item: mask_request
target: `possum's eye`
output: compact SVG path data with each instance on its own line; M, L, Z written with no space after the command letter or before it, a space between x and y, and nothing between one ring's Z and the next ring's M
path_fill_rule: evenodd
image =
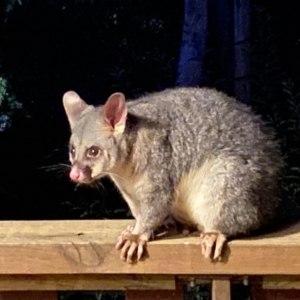
M87 154L86 152L87 157L91 158L95 158L96 157L100 154L100 148L96 146L93 146L88 149L87 150Z
M76 153L75 148L75 147L71 145L69 151L73 159L75 156L75 151Z

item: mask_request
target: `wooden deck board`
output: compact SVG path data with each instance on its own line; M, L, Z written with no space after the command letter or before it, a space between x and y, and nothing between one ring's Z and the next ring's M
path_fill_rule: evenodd
M204 275L300 275L300 223L296 224L285 229L274 233L256 237L231 241L226 249L223 262L213 263L204 259L201 254L200 247L200 240L198 236L184 237L185 236L165 237L148 244L148 258L136 264L129 265L119 260L119 253L115 248L115 243L119 235L132 220L117 220L93 221L80 220L76 221L0 221L0 275L29 274L35 275L60 274L129 274Z

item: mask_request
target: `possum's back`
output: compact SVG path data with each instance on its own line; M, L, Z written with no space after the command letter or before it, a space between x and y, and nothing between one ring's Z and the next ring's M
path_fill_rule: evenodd
M213 89L203 88L179 88L164 91L146 96L129 104L129 111L158 123L169 129L170 133L169 138L174 152L178 156L195 157L194 153L204 156L211 155L217 155L221 153L226 156L239 155L246 158L251 157L255 157L255 153L265 152L276 160L279 155L279 151L277 143L273 139L273 135L264 124L259 116L255 115L249 107L226 95Z

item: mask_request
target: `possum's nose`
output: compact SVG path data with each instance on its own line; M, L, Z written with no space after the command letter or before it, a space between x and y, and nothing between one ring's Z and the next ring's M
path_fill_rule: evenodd
M91 171L89 167L88 166L84 166L78 163L73 164L73 165L69 174L70 179L79 182L87 182L91 180Z
M81 173L73 168L72 169L69 175L72 180L77 180L75 181L79 180Z

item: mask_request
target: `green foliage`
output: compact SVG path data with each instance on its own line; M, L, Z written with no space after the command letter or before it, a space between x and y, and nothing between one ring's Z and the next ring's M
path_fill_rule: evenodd
M2 77L0 77L0 132L2 132L9 128L11 126L12 120L13 115L18 111L22 109L22 104L16 100L15 96L11 93L10 94L8 84L6 79Z
M12 11L15 7L16 4L21 5L22 5L22 0L7 0L6 3L5 11L8 12Z
M282 173L282 204L283 209L291 218L298 215L297 207L300 207L300 106L300 97L299 80L293 78L286 69L283 63L280 59L280 50L277 42L278 38L278 30L276 26L277 18L271 16L266 8L258 5L255 5L253 13L253 29L254 34L252 40L251 67L252 65L251 81L252 103L254 107L271 125L276 130L277 136L280 142L286 165Z
M270 117L272 123L276 129L282 145L282 149L286 163L282 176L282 195L288 199L283 199L290 202L290 204L296 204L299 208L300 204L300 127L300 88L295 87L296 83L294 79L289 79L282 82L282 89L285 101L285 110L282 110L277 103L274 104L272 109L273 113Z

